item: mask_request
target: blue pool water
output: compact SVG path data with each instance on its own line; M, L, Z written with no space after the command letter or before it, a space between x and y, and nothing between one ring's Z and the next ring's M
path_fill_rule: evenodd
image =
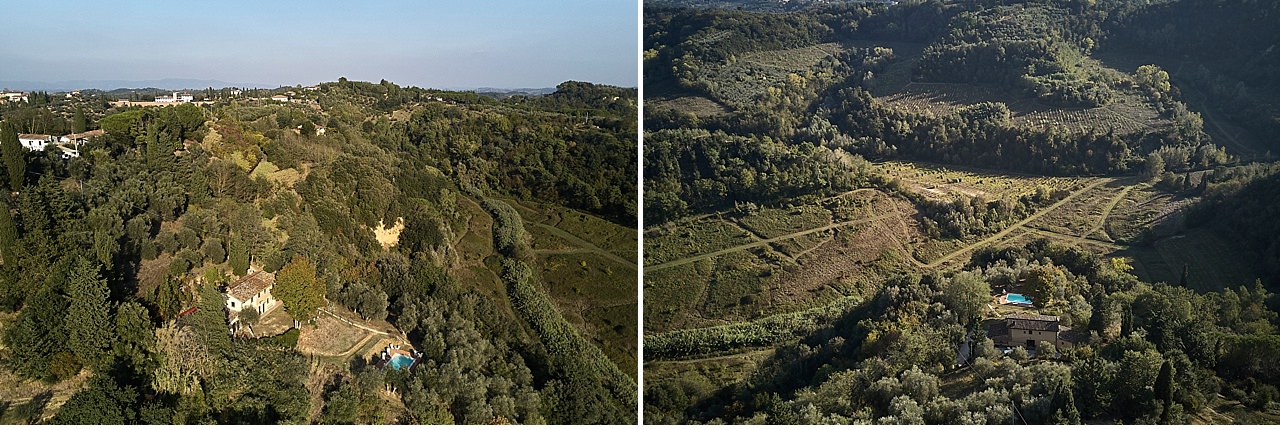
M389 364L393 369L398 370L403 368L407 369L414 362L413 358L407 355L401 355L397 354L390 359Z
M1032 304L1031 300L1020 294L1015 293L1011 293L1006 296L1007 301L1011 303L1024 304Z

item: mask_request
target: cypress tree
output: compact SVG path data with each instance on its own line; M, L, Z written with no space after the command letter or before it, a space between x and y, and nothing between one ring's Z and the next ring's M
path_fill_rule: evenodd
M3 158L3 163L9 179L8 185L10 190L15 191L21 190L26 169L25 154L25 149L21 147L16 130L12 125L7 122L2 122L0 125L0 158Z
M85 132L87 126L84 112L82 108L77 108L74 115L72 125L72 133L81 133Z
M1172 404L1173 390L1172 371L1172 367L1169 360L1165 360L1155 381L1154 389L1156 398L1162 402L1162 410L1159 422L1161 424L1168 424L1170 417L1170 411Z
M250 256L246 245L243 239L238 236L232 236L229 241L227 252L227 260L233 272L236 276L245 276L250 265Z
M6 198L0 198L0 256L3 260L4 265L10 267L16 267L17 263L16 248L18 241L18 233Z

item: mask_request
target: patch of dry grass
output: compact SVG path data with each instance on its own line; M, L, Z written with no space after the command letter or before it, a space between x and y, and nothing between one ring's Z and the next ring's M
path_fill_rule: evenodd
M385 228L383 222L379 221L378 227L372 229L378 242L382 245L383 249L387 249L398 244L399 236L405 227L403 218L397 218L395 225L389 228Z

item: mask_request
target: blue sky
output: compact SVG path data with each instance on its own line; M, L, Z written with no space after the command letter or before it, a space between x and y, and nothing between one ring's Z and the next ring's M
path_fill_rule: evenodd
M632 87L637 86L637 0L537 0L385 1L110 1L4 1L0 11L7 24L0 27L0 81L199 79L289 85L336 81L339 77L374 82L384 79L403 85L441 88L460 87L551 87L568 79Z

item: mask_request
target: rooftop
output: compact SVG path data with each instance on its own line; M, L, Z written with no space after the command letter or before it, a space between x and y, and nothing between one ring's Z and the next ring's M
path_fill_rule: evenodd
M274 274L263 271L259 271L241 278L234 283L227 287L227 294L242 302L246 301L273 284L275 279Z
M1060 317L1049 315L1025 314L1020 313L1008 315L1005 319L1009 329L1020 330L1058 331Z
M101 136L105 134L104 130L98 129L100 130L93 130L81 133L71 134L64 136L65 137L72 140L88 138L97 136Z

